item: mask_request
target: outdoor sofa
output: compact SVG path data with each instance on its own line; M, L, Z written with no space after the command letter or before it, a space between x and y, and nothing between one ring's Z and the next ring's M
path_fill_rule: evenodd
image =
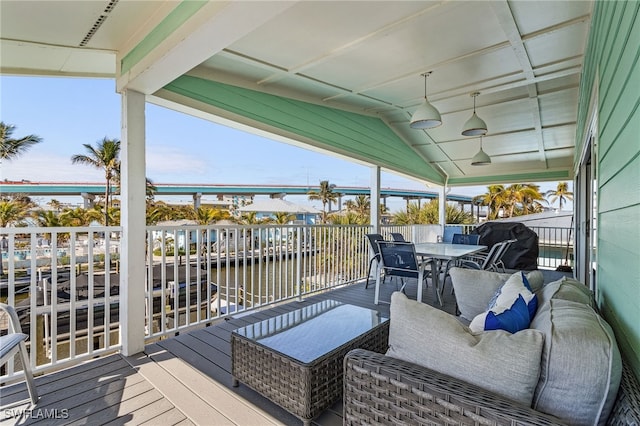
M386 355L359 349L348 352L344 362L344 424L549 425L640 425L640 388L636 377L621 358L612 330L598 314L592 294L582 283L566 278L543 285L541 272L508 274L452 268L451 275L461 316L455 317L432 307L406 298L404 294L397 292L392 295L389 347ZM523 290L517 297L517 304L525 300L529 312L535 311L527 328L511 333L507 331L477 331L478 327L488 327L500 312L495 301L512 296L513 284L521 285L525 283L529 293ZM486 313L493 301L493 314Z

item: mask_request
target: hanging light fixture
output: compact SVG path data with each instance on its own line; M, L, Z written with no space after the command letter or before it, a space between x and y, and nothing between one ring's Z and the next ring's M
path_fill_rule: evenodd
M441 125L442 123L440 112L427 100L427 77L431 75L431 72L427 72L423 74L425 81L424 98L424 102L417 108L412 116L410 123L410 127L414 129L424 129L433 128Z
M471 165L475 166L492 164L491 163L491 158L483 151L482 146L482 136L480 136L480 149L478 153L472 158Z
M468 120L466 122L463 127L462 135L467 136L472 136L485 135L487 132L487 127L486 123L482 119L477 116L476 111L476 97L481 93L475 92L470 95L474 98L474 108L472 117Z

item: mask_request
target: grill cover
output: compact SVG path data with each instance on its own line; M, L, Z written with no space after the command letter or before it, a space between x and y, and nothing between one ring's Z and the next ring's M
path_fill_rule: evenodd
M533 270L537 269L539 249L538 242L538 235L524 224L517 222L487 222L473 229L471 233L480 235L480 244L490 247L499 242L510 239L518 239L509 248L502 259L506 269Z

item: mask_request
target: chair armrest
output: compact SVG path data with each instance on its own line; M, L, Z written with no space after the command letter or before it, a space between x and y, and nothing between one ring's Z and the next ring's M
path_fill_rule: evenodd
M15 310L12 306L0 302L0 311L4 311L9 317L9 321L10 327L9 331L12 333L22 333L22 329L20 323L19 318Z
M344 361L344 387L343 420L345 425L360 424L414 424L418 423L431 424L486 424L509 425L563 425L558 419L465 382L417 365L361 349L356 349L348 353Z

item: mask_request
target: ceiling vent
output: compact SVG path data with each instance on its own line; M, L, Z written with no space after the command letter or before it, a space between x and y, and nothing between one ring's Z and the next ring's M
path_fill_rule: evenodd
M104 10L95 22L89 31L85 36L79 46L82 47L86 46L91 39L107 18L109 14L115 7L119 0L110 0L108 4Z

